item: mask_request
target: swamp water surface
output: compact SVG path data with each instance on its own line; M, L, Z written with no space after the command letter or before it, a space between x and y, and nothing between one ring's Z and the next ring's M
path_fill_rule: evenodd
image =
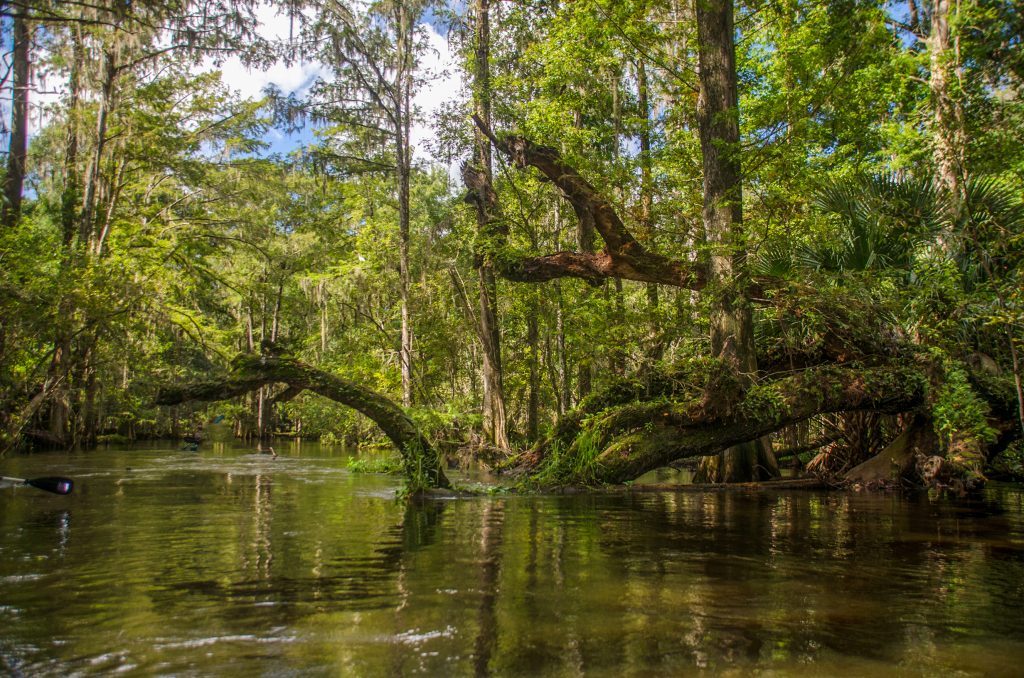
M798 491L763 493L655 493L579 496L505 496L433 501L407 507L395 500L398 478L347 471L348 454L308 444L279 447L278 459L222 444L206 445L196 454L165 448L111 448L73 455L37 454L0 459L0 475L27 477L61 474L76 478L75 494L63 498L28 488L0 488L0 674L17 676L126 675L227 676L570 675L687 675L699 672L786 675L1020 675L1024 668L1024 496L1020 487L994 484L975 502Z

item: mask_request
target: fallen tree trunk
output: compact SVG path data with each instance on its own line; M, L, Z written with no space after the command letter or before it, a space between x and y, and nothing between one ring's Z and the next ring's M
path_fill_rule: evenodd
M450 484L442 469L439 455L427 439L402 408L384 396L360 385L349 382L293 359L266 355L259 356L243 355L234 360L231 373L223 379L184 386L161 388L156 399L157 404L172 405L191 400L208 401L226 400L258 389L266 385L282 383L287 385L287 389L278 399L292 398L303 390L308 390L352 408L374 421L401 452L407 480L413 488L433 487L448 488Z
M860 412L909 415L905 430L878 455L843 476L825 477L826 481L872 487L890 486L901 478L917 485L966 492L984 485L983 467L994 445L1000 450L1017 429L998 415L1012 410L1012 392L992 386L982 394L949 387L947 367L936 363L925 353L902 353L898 363L872 366L822 365L774 379L769 376L739 392L733 391L716 361L692 361L669 371L621 381L585 400L577 410L567 415L544 442L507 463L503 469L536 486L587 486L628 482L647 472L689 458L711 456L730 446L753 440L822 414ZM958 412L956 404L978 397L968 410L988 411L988 433L974 420L952 421L948 412Z
M844 411L869 410L895 414L912 410L925 403L929 383L918 367L849 368L827 365L774 381L763 382L747 389L737 402L725 407L710 405L716 401L706 393L683 390L681 396L612 404L592 414L574 417L542 445L521 457L512 471L544 485L621 483L682 458L713 455L733 445L748 442L819 414ZM635 389L620 385L619 398L627 398Z

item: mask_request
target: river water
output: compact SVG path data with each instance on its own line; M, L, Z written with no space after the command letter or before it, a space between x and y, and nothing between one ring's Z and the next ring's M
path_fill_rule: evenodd
M536 676L628 676L708 674L829 675L1020 675L1024 665L1024 494L1019 486L993 484L978 501L956 503L927 497L870 496L802 491L759 493L653 493L577 496L495 496L433 501L407 506L396 501L397 478L347 471L348 453L307 444L278 447L278 459L219 442L191 453L171 448L105 449L79 454L35 454L0 459L0 476L68 475L78 482L74 493L64 498L25 487L0 489L0 674L17 676L126 675L326 676L469 675Z

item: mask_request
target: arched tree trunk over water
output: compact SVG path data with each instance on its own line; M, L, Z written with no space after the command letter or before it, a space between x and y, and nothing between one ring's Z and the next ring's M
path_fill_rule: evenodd
M198 383L182 387L169 387L161 389L156 400L157 404L170 405L192 400L215 401L230 399L271 384L287 384L287 390L274 400L280 401L294 397L305 389L355 409L375 422L400 451L407 479L414 486L449 488L450 484L441 467L441 461L437 452L404 410L387 398L365 387L349 382L293 359L266 355L262 356L242 355L234 361L231 374L220 380Z

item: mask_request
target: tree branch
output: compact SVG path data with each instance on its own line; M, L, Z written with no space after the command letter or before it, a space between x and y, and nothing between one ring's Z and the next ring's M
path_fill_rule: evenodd
M475 118L483 133L507 152L520 154L524 163L541 167L543 172L559 185L582 219L592 217L595 226L605 239L605 251L593 253L562 252L534 257L525 257L509 253L504 238L507 228L501 223L498 198L485 173L468 162L462 166L463 181L469 190L466 200L475 205L482 214L482 223L491 224L479 255L489 256L496 271L506 279L517 282L541 282L564 277L577 277L595 284L605 278L618 278L698 290L706 287L707 277L704 266L698 263L675 260L647 251L626 229L610 204L572 168L562 162L554 150L536 146L521 138L511 146L496 139L492 131Z

